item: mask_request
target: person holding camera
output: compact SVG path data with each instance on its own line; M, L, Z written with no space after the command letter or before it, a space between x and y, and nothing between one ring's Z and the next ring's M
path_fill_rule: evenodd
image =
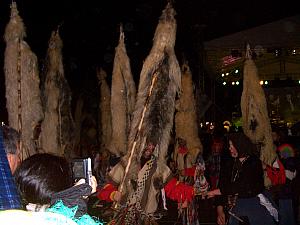
M76 214L76 216L81 216L87 213L86 197L96 190L97 181L92 177L92 187L86 183L84 179L80 180L74 185L74 182L70 165L68 161L63 157L58 156L46 153L39 153L29 157L20 164L15 173L16 184L21 194L24 207L30 211L41 211L45 210L58 201L62 201L64 205L71 208L75 206L78 207Z

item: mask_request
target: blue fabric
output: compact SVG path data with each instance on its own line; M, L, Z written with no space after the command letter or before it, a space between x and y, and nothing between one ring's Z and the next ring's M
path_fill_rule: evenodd
M21 203L15 183L13 178L11 172L4 147L3 140L3 136L2 129L0 126L0 210L13 209L17 209L21 208Z
M250 225L274 225L276 224L272 217L269 213L266 208L259 203L259 199L258 197L255 197L251 198L242 198L238 199L236 205L231 211L239 217L248 217ZM231 216L230 217L228 225L239 225L239 221Z

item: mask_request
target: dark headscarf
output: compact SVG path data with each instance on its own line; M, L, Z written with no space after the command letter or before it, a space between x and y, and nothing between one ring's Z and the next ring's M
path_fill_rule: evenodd
M237 150L238 154L238 157L243 157L247 155L251 155L255 154L256 150L256 146L244 133L240 132L236 133L232 133L228 135L228 140L232 141L232 143Z

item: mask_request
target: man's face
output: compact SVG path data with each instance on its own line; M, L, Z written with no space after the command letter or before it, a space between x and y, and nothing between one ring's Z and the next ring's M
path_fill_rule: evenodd
M179 146L185 146L186 145L186 141L183 139L179 138L178 141Z
M144 151L143 155L145 158L149 158L152 154L155 147L153 144L148 144Z
M272 132L272 138L274 142L280 141L279 140L279 136L277 132Z

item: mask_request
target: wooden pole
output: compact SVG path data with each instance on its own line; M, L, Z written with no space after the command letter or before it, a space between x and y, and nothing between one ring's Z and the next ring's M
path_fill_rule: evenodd
M155 73L152 79L151 84L145 105L143 109L142 115L140 120L137 132L131 149L129 158L125 169L124 176L121 183L119 187L119 192L123 193L122 192L124 188L124 184L127 177L128 173L132 160L136 147L138 137L140 133L144 118L146 112L150 97L152 95L153 87L157 80L158 73ZM118 204L115 204L114 208L118 208Z

